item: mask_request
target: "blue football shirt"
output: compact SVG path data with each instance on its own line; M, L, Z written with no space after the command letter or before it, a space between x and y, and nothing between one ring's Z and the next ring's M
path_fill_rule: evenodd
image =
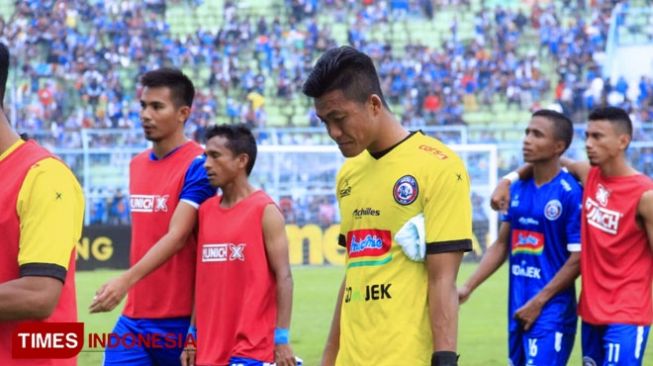
M536 186L534 179L516 181L511 188L511 202L507 213L501 219L511 225L511 235L509 245L509 327L511 332L521 325L514 318L514 313L550 282L565 263L572 252L580 251L580 222L582 190L575 178L565 170L561 170L555 178L540 187ZM568 289L561 291L549 300L533 327L533 330L557 330L574 333L576 328L576 301L575 290L573 286Z

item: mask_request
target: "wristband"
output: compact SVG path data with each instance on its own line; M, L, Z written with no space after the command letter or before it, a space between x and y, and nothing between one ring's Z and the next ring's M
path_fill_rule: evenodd
M511 184L514 183L520 179L519 174L515 171L513 171L509 173L502 177L502 179L506 179L506 180L510 181Z
M192 336L194 341L197 341L197 330L196 326L192 325L191 325L188 330L187 337Z
M457 361L459 357L455 352L451 351L437 351L433 352L431 360L431 366L456 366L458 365Z
M274 335L274 341L275 345L285 345L289 344L289 329L279 328L275 328Z

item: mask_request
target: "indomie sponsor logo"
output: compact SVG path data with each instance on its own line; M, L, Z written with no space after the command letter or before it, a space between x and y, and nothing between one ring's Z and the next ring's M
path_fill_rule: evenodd
M353 217L358 219L363 217L364 216L380 216L380 210L376 210L370 207L366 208L354 209L352 213Z
M169 195L130 195L130 206L131 212L142 212L146 213L157 212L168 212L167 202L169 198Z
M619 221L622 215L620 212L615 211L600 207L598 203L590 198L585 201L586 217L588 224L610 234L617 234L619 226Z
M542 253L544 246L544 237L542 233L532 231L524 230L512 230L512 254L528 254L539 255Z
M391 244L391 236L390 231L384 230L373 230L358 230L350 231L347 235L347 248L350 257L375 256L376 257L384 255L389 251Z
M244 243L237 244L225 243L219 244L204 244L202 247L202 262L221 262L238 260L243 261L245 260L244 251L246 244Z

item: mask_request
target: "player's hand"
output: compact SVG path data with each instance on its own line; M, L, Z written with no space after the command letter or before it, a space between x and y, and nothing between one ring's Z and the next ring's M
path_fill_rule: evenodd
M507 212L510 200L510 182L506 179L500 179L498 183L491 196L490 201L491 208L496 211Z
M182 352L180 357L181 363L182 366L194 366L195 364L196 350L192 345L188 345Z
M542 308L544 304L540 302L537 298L533 298L516 311L514 316L517 320L521 322L525 331L528 331L532 326L540 315Z
M468 286L464 285L457 287L457 289L459 304L462 304L466 302L469 298L471 294L471 291Z
M275 362L276 366L295 366L296 362L295 357L291 348L289 344L283 345L275 345L275 353L274 351L275 358Z
M129 288L129 283L122 275L106 283L98 289L92 303L89 308L90 313L107 312L113 310L122 300L125 296Z

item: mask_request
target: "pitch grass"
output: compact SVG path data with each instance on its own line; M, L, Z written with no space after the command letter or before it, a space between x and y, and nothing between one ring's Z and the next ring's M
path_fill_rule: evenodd
M461 353L460 366L478 366L507 365L506 307L507 271L505 266L477 290L466 304L461 306L459 329L459 351ZM292 346L297 355L304 359L306 366L318 366L322 350L329 328L335 302L335 296L344 272L343 267L294 267L293 271L295 287L294 305L291 332ZM110 332L119 314L119 310L109 313L90 315L87 310L94 292L102 283L120 273L119 271L77 272L77 282L79 317L85 324L85 333L94 332L99 333ZM90 366L101 365L102 351L85 349L79 356L79 366ZM569 365L581 365L579 332ZM460 282L466 280L477 265L469 263L462 266L459 278ZM646 353L643 365L653 365L653 352L650 348Z

